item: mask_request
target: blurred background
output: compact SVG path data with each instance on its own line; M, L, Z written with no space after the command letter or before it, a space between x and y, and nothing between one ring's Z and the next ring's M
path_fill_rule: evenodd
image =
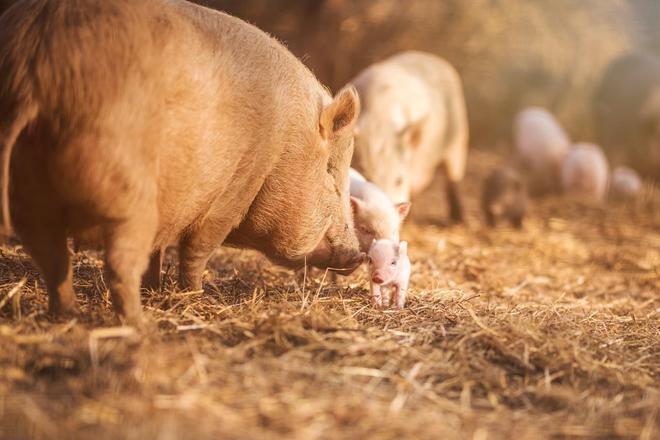
M463 78L470 119L471 145L491 148L509 140L512 117L520 109L533 104L547 107L559 118L574 139L591 140L593 136L592 97L608 63L628 50L644 50L660 54L660 2L653 0L361 0L200 0L199 3L228 12L256 25L280 39L313 70L323 83L336 90L369 64L402 50L415 49L429 51L444 57L455 66Z
M512 118L518 110L531 105L544 106L553 112L575 140L595 140L592 104L594 93L609 63L623 53L637 50L660 55L660 2L656 0L407 0L196 0L201 4L230 13L256 25L279 39L311 68L324 84L336 91L366 66L402 50L415 49L432 52L445 58L454 65L462 76L469 111L471 143L473 147L494 148L509 145ZM17 0L0 0L1 12ZM621 108L621 114L637 112L639 108Z

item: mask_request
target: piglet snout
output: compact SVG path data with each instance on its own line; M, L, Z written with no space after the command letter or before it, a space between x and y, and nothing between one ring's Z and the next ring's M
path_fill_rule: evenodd
M374 274L372 277L372 282L376 283L377 284L381 284L384 282L384 278L380 275L378 274Z

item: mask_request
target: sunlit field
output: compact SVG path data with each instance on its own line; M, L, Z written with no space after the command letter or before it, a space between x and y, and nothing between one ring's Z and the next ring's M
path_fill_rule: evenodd
M168 259L167 292L142 294L149 326L142 338L116 325L97 254L77 253L74 268L81 313L76 319L58 321L46 316L47 297L38 275L19 245L2 247L0 342L0 436L4 438L312 438L467 438L632 437L651 440L658 435L660 361L659 332L660 198L650 187L640 202L596 207L552 198L534 202L522 232L504 227L492 230L483 227L477 205L480 178L499 158L489 153L473 152L466 182L468 225L442 226L446 211L439 181L414 206L412 219L402 234L411 244L413 270L410 298L404 311L374 309L370 303L365 270L332 284L322 271L295 274L275 267L253 252L219 250L205 275L204 292L176 291L175 261Z

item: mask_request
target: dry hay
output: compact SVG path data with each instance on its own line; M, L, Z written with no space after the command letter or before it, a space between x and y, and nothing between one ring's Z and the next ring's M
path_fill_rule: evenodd
M490 231L481 226L476 209L479 177L497 160L491 154L474 152L467 184L469 226L438 227L437 222L446 212L439 187L415 204L416 215L402 235L410 241L414 267L411 296L405 311L377 311L370 306L364 272L333 285L311 270L304 281L249 252L223 250L215 257L206 276L205 292L179 292L173 289L174 269L170 264L167 293L145 294L143 299L151 324L142 339L124 329L102 328L115 325L99 259L94 254L82 253L75 258L76 285L83 312L76 320L53 321L45 315L47 300L40 280L20 246L3 246L0 268L0 378L0 438L188 439L217 438L415 438L534 439L552 437L626 437L650 440L659 436L660 323L660 228L659 195L649 189L646 199L635 205L615 205L608 210L554 199L536 203L523 233L504 228Z

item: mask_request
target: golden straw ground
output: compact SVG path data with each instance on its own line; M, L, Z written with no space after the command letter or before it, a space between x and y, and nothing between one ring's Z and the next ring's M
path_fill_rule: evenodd
M640 203L600 208L554 198L534 203L523 233L506 228L491 231L481 226L477 200L480 180L498 157L475 150L472 155L467 185L469 225L439 227L446 211L440 186L413 205L413 219L404 229L403 238L409 241L414 268L409 302L404 312L374 310L369 303L367 279L363 270L337 284L321 281L324 274L310 270L304 283L290 272L273 266L257 254L222 249L209 266L204 292L173 291L175 267L169 266L167 292L142 295L150 324L143 339L123 329L97 329L116 326L97 254L77 254L74 269L82 314L74 320L54 321L45 316L47 298L36 272L19 245L2 247L0 265L0 343L0 438L252 438L467 438L629 437L650 440L660 435L660 195L650 187Z

